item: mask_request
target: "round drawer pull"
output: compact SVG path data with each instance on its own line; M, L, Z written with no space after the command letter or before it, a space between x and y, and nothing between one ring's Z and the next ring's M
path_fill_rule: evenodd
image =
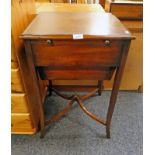
M52 44L52 41L48 39L46 42L49 44Z
M104 43L105 46L110 46L111 42L110 44L110 40L105 40Z

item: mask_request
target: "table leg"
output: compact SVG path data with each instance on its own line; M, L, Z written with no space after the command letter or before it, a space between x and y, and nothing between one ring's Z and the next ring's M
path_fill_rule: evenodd
M52 94L52 80L49 80L49 87L48 85L49 96L53 95Z
M107 116L106 126L106 130L107 138L110 138L111 137L110 130L111 121L115 105L117 97L119 87L120 81L120 77L119 79L120 75L120 68L118 68L116 72L115 78L114 81L113 88L112 90L109 104Z
M45 132L45 118L44 111L41 111L40 118L40 138L44 138Z
M24 82L26 82L27 82L26 85L25 84L26 89L29 93L28 94L28 99L32 99L30 101L31 106L29 107L30 109L30 111L33 115L33 111L36 109L37 109L38 115L36 116L35 115L31 118L35 119L35 117L37 117L37 128L39 123L41 133L40 137L43 138L44 136L45 119L43 105L41 99L41 92L40 92L38 79L35 66L33 62L33 57L31 45L30 41L25 41L24 43L26 51L26 57L27 63L29 70L25 75ZM26 80L26 77L31 77L28 82ZM32 103L32 101L36 101L33 103L37 103L37 105ZM35 126L36 128L36 123ZM35 99L34 97L35 95ZM29 76L30 75L32 76Z
M126 42L125 42L123 47L122 50L122 55L119 66L116 68L116 72L114 80L114 82L111 94L108 110L107 115L106 124L106 128L107 138L110 138L111 134L110 136L110 129L112 117L114 110L116 102L118 92L121 81L122 76L124 69L127 57L130 44L130 41Z
M63 95L55 89L52 90L58 95L65 99L69 100L69 101L66 107L56 115L54 116L50 119L46 121L45 120L45 125L48 125L56 121L66 114L71 108L71 107L75 101L76 102L77 102L80 107L83 111L84 112L90 117L96 121L102 124L102 125L106 125L106 121L105 120L100 118L94 114L87 110L87 109L84 105L82 101L86 100L87 99L93 95L94 93L98 91L98 89L96 89L86 95L82 96L76 95L70 96L72 97L68 97L64 95ZM41 134L41 135L45 133L44 132L42 133Z
M98 83L98 95L101 96L103 88L103 80L99 80Z

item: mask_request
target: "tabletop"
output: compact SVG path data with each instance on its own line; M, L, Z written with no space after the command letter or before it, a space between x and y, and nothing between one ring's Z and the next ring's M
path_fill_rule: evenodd
M65 39L69 39L73 38L74 33L75 34L82 34L83 38L83 39L96 38L127 38L131 38L131 34L130 33L117 18L110 13L94 12L77 13L77 12L72 13L64 12L65 13L57 12L45 12L43 13L39 13L26 29L21 36L21 38L38 38Z

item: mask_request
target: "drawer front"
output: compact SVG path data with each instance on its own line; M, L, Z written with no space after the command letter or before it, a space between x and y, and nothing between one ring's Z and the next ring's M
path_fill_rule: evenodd
M12 92L23 92L23 90L24 92L23 87L20 75L19 69L11 69L11 88Z
M115 69L116 68L105 68L101 70L54 70L49 68L43 67L39 68L38 70L42 79L44 80L48 79L53 80L83 80L81 79L86 80L84 79L91 80L97 80L95 79L102 80L110 80L112 76Z
M35 129L36 130L33 125L31 120L30 115L29 113L23 114L22 113L20 114L12 113L11 116L11 132L17 134L31 134L35 133Z
M106 66L115 66L117 65L119 60L122 43L121 41L109 40L111 41L107 40L86 41L76 40L66 41L62 41L58 40L60 41L52 41L52 43L47 44L47 41L34 41L32 42L32 46L34 57L35 65L38 66L50 66L54 68L52 69L64 68L64 69L68 68L73 69L94 69L101 69Z
M14 113L28 113L28 109L27 104L26 95L25 94L13 93L11 95L11 112Z
M117 3L119 4L112 3L111 6L110 12L111 12L117 17L120 19L136 19L140 20L138 19L143 19L143 5L141 4L126 4L128 3L124 4L121 4Z

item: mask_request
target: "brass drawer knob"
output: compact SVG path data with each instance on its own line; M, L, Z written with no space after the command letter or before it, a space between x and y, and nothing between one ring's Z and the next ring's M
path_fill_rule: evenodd
M105 40L104 43L105 46L110 46L111 42L110 44L110 40Z
M49 44L52 44L52 40L47 39L49 40L45 41Z

